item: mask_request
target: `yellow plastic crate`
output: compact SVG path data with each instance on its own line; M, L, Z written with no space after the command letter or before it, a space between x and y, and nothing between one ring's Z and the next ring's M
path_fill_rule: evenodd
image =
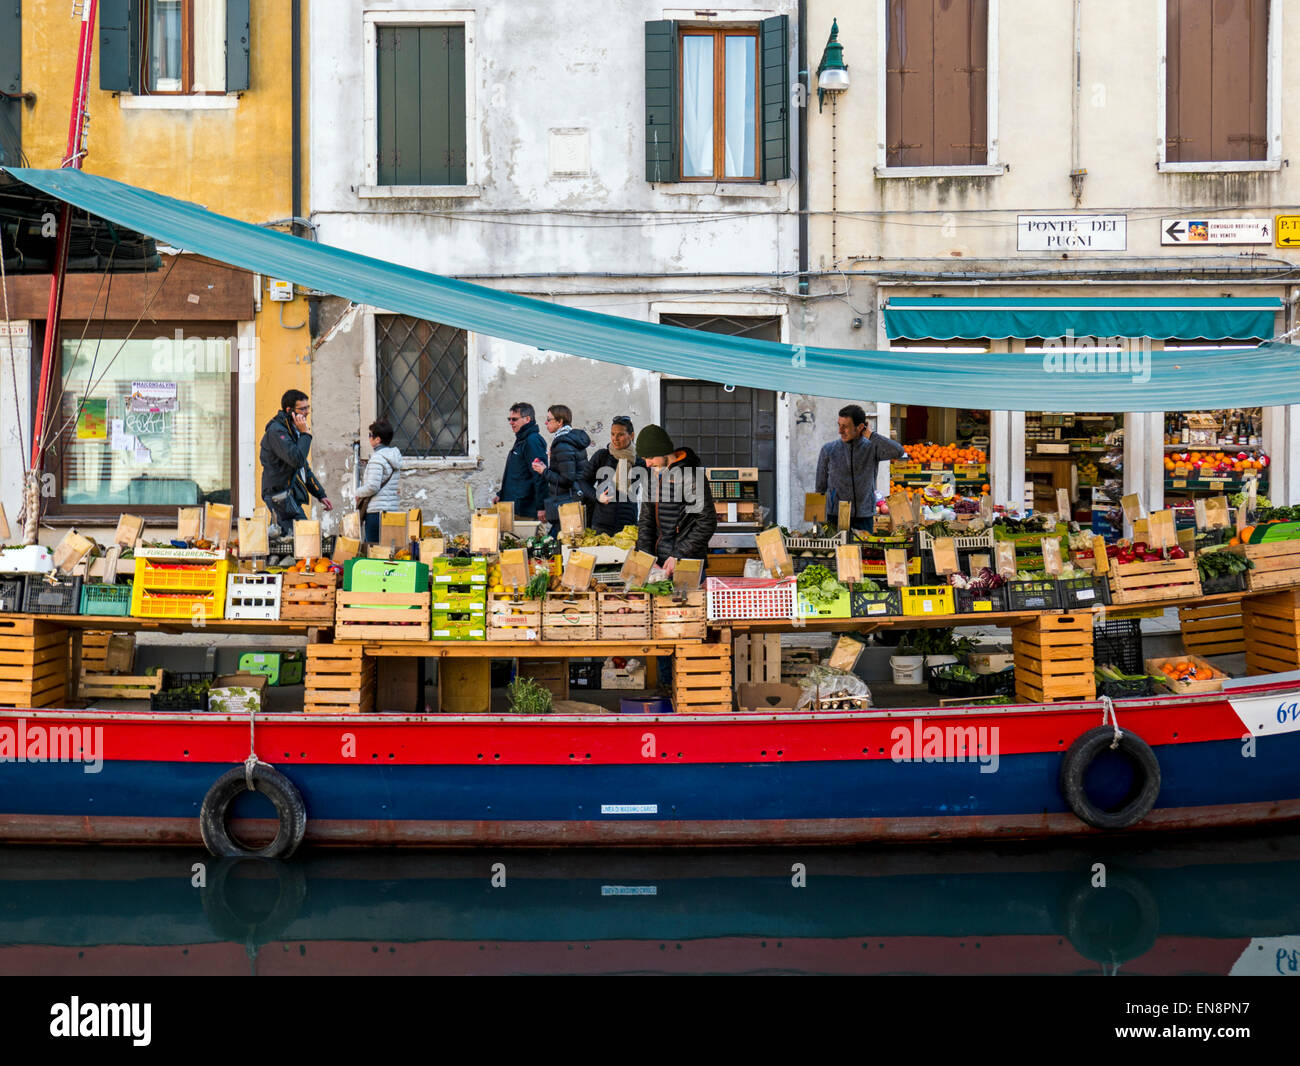
M908 616L946 615L955 613L955 604L952 586L917 586L902 588L903 615Z
M197 564L160 563L137 557L132 591L131 616L146 618L193 619L200 616L209 619L219 619L223 617L229 562L224 559L211 563Z

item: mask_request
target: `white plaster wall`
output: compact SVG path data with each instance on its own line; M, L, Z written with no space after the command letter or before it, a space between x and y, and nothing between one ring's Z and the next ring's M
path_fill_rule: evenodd
M31 344L29 322L10 322L7 335L5 325L0 323L0 495L11 530L10 543L22 542L17 520L23 495L23 474L31 449Z

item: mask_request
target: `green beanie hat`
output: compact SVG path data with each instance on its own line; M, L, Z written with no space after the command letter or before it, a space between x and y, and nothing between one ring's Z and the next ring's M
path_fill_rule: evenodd
M652 423L643 427L636 437L635 448L638 457L644 459L669 455L675 450L672 441L666 432L660 427Z

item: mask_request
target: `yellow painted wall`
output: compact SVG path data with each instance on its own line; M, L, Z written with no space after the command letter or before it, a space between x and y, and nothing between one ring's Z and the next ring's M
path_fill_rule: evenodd
M97 34L90 75L88 149L82 169L195 203L253 224L287 217L292 213L291 160L291 11L289 2L252 2L250 87L231 110L124 110L117 94L100 91ZM37 93L35 107L23 109L22 144L32 167L58 168L65 150L80 23L71 17L69 0L23 0L23 90ZM258 367L257 407L254 414L256 435L277 410L279 397L288 388L310 389L309 330L284 328L307 322L307 301L298 294L291 303L277 304L265 299L267 279L263 278L263 310L257 315ZM307 216L307 56L308 1L302 4L302 213Z

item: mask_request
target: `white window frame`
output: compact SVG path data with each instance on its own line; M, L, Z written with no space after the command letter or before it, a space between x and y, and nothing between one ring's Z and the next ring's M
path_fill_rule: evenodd
M878 132L877 161L873 174L880 178L935 178L955 176L996 176L1006 173L1007 166L999 161L998 116L999 52L998 48L999 0L988 0L988 17L986 77L987 129L988 154L986 164L966 166L915 166L891 167L887 165L887 74L888 30L887 0L877 0L877 128Z
M450 470L478 470L482 460L479 450L479 415L478 334L466 330L466 363L467 453L460 456L432 457L403 457L402 468L406 473L421 474ZM359 375L360 396L358 433L362 460L370 459L368 427L377 417L377 329L376 316L403 314L371 306L362 308L364 347L363 359Z
M479 135L477 115L475 54L475 11L468 9L454 9L403 11L381 9L363 11L364 155L364 176L356 194L363 199L426 197L478 197ZM378 180L377 79L377 32L379 27L392 25L439 26L463 26L465 33L466 183L462 185L380 185Z
M1267 80L1267 115L1266 120L1267 156L1265 160L1168 162L1166 139L1167 127L1168 55L1166 5L1158 0L1157 4L1156 131L1157 171L1164 173L1215 173L1280 171L1282 164L1281 126L1282 4L1279 0L1269 0Z

